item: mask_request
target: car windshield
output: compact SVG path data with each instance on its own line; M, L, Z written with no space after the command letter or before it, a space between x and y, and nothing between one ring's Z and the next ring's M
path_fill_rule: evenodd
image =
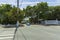
M0 40L60 40L60 0L0 0Z

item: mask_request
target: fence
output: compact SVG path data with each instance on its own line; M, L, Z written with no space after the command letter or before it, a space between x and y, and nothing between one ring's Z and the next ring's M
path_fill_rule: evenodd
M60 24L60 20L46 20L42 21L42 24L56 24L54 25L59 24Z

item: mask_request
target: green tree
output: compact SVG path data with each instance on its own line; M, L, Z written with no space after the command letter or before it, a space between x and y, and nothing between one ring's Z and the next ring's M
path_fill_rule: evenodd
M7 4L2 4L0 7L0 16L1 14L0 19L0 23L2 23L9 24L7 23L15 24L18 19L20 22L23 20L24 16L23 14L24 14L22 10L21 9L14 6L12 7L11 5ZM19 13L17 13L17 8L19 11Z
M37 10L37 16L38 14L37 18L39 15L39 19L46 19L46 14L48 10L48 6L47 2L42 2L37 4L38 9Z

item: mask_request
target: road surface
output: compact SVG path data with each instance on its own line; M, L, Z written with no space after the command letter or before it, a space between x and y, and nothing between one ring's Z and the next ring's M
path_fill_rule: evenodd
M60 26L47 26L37 25L33 25L31 26L27 26L23 28L18 28L18 30L16 34L15 40L60 40Z
M19 27L15 36L15 40L60 40L60 26L48 26L36 25L30 25L32 26ZM6 28L8 29L0 29L0 40L13 40L13 37L15 28L8 28L10 29Z
M0 28L0 40L12 40L13 38L15 28Z

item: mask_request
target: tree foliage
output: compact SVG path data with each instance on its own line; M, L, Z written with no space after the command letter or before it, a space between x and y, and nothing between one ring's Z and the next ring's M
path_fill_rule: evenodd
M23 11L21 9L14 6L12 7L11 5L7 4L2 4L0 7L0 16L1 14L0 19L0 23L6 24L10 23L11 24L15 24L18 19L20 22L22 21L24 16L23 15ZM17 14L17 10L18 8L19 12Z
M43 19L43 20L55 20L55 19L59 19L60 20L60 6L48 6L48 3L46 2L37 3L37 5L34 5L34 6L28 6L24 9L26 14L26 16L31 16L31 18L30 19L32 23L34 21L34 22L37 22L39 19ZM34 20L32 21L32 20Z
M48 6L48 3L46 2L42 2L40 3L35 4L37 5L31 6L27 6L25 9L24 7L22 11L21 9L14 6L12 6L8 4L4 4L0 5L0 23L4 23L7 24L8 23L15 24L18 19L20 22L26 17L30 17L30 22L33 22L31 23L39 21L40 19L47 20L52 20L50 19L55 20L56 19L60 20L60 6ZM18 12L16 11L19 10Z

